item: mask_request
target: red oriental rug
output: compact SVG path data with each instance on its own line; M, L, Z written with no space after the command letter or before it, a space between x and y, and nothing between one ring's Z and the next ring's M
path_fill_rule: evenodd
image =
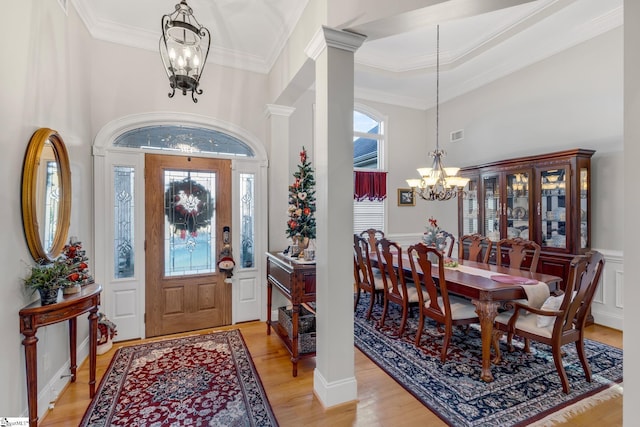
M116 352L80 425L87 426L272 426L278 425L244 340L239 329L185 337L120 348Z

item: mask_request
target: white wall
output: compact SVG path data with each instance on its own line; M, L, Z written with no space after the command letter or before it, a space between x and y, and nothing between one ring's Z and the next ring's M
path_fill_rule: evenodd
M21 279L26 275L26 266L33 262L27 248L22 229L20 201L21 167L27 144L34 131L41 127L49 127L58 131L67 144L71 161L73 194L71 234L76 235L89 245L90 266L93 261L90 249L93 224L91 207L91 160L86 143L91 140L88 90L88 64L82 54L86 49L88 36L72 9L67 17L56 1L24 0L6 5L5 12L9 17L0 30L0 53L5 60L0 68L0 127L3 131L0 170L6 187L0 212L0 221L3 225L2 243L0 247L0 266L3 276L0 297L0 340L3 344L0 378L6 386L0 389L0 415L5 416L25 416L27 405L25 365L22 337L19 332L18 311L33 298L22 293ZM40 329L38 333L38 374L42 400L49 402L53 386L59 392L58 372L68 358L68 335L66 322ZM85 315L79 322L79 344L86 337L88 329Z
M267 140L266 135L265 107L268 102L267 76L259 73L236 70L210 63L205 67L200 83L203 95L196 95L198 102L194 104L189 93L184 97L181 92L177 92L172 99L167 96L170 91L168 79L162 67L158 53L123 46L112 43L94 40L91 47L92 67L91 89L92 109L92 128L94 135L108 122L121 117L144 112L167 111L176 111L196 114L235 124L241 127L263 142Z
M640 3L636 0L625 0L624 59L625 64L624 73L624 151L625 182L631 183L626 188L627 196L622 205L618 205L614 208L623 207L625 228L624 245L624 254L626 283L624 287L624 301L630 301L627 305L633 308L633 304L640 300L640 287L637 282L640 275L640 248L637 243L640 239L640 229L637 225L640 208L640 200L631 186L635 184L640 153L640 87L640 28L637 24L640 19ZM640 413L640 371L637 367L637 362L640 358L640 341L635 326L640 324L640 310L630 309L625 312L625 323L629 326L623 337L624 357L624 393L623 416L624 425L633 426L637 424Z

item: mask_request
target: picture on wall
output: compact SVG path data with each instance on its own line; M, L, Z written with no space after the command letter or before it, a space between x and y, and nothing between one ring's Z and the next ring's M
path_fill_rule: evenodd
M398 188L398 206L415 206L415 196L413 190L409 188Z

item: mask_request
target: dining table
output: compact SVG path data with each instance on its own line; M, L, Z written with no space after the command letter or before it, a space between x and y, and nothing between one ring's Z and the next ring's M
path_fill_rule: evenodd
M506 302L521 299L527 299L527 293L524 288L541 282L548 285L550 293L558 289L563 278L557 276L540 273L533 273L529 271L466 260L457 260L457 267L445 267L445 276L448 292L470 299L475 306L480 324L482 347L482 364L481 379L486 382L491 382L494 378L491 371L491 346L494 321L500 307ZM412 278L411 264L408 257L405 253L401 264L406 278ZM437 281L439 277L438 264L433 263L431 274ZM372 265L377 266L378 262L375 254L371 257ZM424 272L418 271L421 277ZM416 268L420 268L416 262Z

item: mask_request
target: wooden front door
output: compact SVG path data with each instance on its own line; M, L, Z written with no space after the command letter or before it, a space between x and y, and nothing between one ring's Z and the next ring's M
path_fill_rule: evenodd
M231 160L146 154L145 159L145 179L146 301L145 330L148 337L231 324L231 285L224 282L226 275L218 271L217 264L223 245L223 227L231 225Z

